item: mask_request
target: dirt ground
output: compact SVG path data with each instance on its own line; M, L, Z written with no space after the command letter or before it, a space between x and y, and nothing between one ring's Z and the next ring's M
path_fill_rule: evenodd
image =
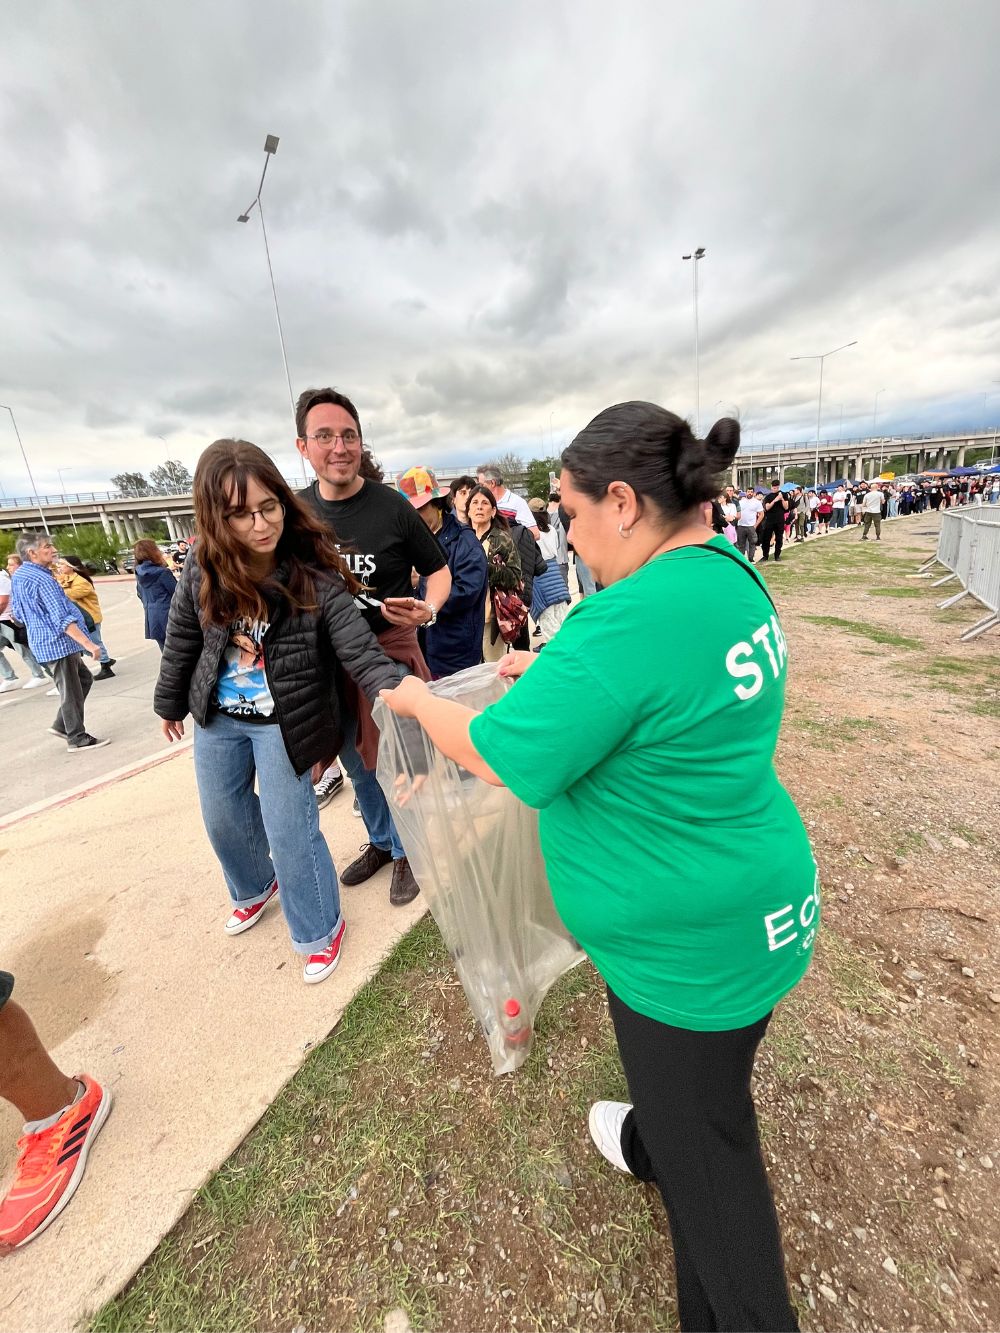
M918 516L886 524L884 541L862 545L852 530L794 548L766 573L782 616L793 664L777 764L809 827L823 879L824 923L810 974L778 1011L757 1062L756 1094L794 1299L806 1330L993 1329L1000 1327L1000 1156L996 1045L1000 998L997 927L1000 803L1000 633L961 645L957 635L978 616L973 605L938 611L945 594L910 576L936 543L937 519ZM96 1328L406 1329L650 1329L676 1325L670 1247L662 1207L652 1191L610 1171L588 1143L585 1113L590 1100L624 1093L601 985L589 965L566 976L543 1007L530 1060L515 1077L495 1079L434 925L425 921L349 1008L345 1018L122 1296L98 1315Z

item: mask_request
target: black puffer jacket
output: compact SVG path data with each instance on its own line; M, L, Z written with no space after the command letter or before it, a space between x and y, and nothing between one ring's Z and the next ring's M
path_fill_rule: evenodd
M538 543L530 531L524 526L515 522L510 524L510 531L518 551L521 564L523 591L520 596L529 609L532 602L534 577L539 577L546 572L547 564L539 549Z
M385 655L338 576L316 580L317 612L298 612L276 598L271 604L271 622L264 641L264 669L287 753L296 772L301 775L314 764L338 754L343 738L337 683L338 665L346 670L371 701L382 688L394 688L405 672ZM196 558L187 559L170 611L160 671L154 694L154 712L165 720L183 720L189 712L198 724L205 725L228 638L227 627L202 623L198 599L201 571Z

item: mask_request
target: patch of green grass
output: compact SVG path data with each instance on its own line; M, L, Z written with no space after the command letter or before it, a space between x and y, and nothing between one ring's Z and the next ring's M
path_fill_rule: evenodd
M876 643L913 650L921 649L924 645L921 640L904 636L877 626L858 621L848 620L837 617L808 614L802 618L819 626L842 630L853 635L871 640Z
M910 829L899 838L894 849L895 856L907 857L916 852L922 851L926 846L923 836L915 830Z
M981 836L980 831L960 823L952 825L953 832L971 844L975 844L979 842Z
M946 655L937 655L924 660L912 660L894 663L897 667L937 688L947 690L953 695L955 703L978 716L1000 717L1000 694L996 684L998 676L994 660L985 656L976 655L965 658Z
M623 1327L671 1327L674 1321L656 1273L670 1264L663 1222L654 1198L638 1198L625 1177L618 1179L586 1144L586 1109L596 1097L628 1097L601 981L588 963L570 971L552 988L537 1018L532 1052L515 1077L494 1078L483 1042L432 919L426 917L397 947L380 972L354 998L333 1035L313 1052L241 1146L198 1195L185 1217L121 1294L97 1313L91 1326L99 1333L147 1328L217 1330L283 1327L381 1329L387 1308L403 1307L415 1329L441 1327L453 1310L463 1272L475 1289L513 1290L491 1321L540 1328L559 1327L565 1290L600 1289ZM515 1275L537 1264L542 1254L552 1296L529 1298ZM637 1286L622 1286L621 1272L650 1272ZM599 1186L600 1211L591 1202Z
M914 1031L912 1037L914 1048L922 1064L928 1069L943 1079L953 1087L960 1088L966 1083L964 1075L934 1041L919 1031Z
M918 587L903 586L901 587L878 587L868 589L868 596L900 598L918 598L924 595L924 590Z
M878 1017L888 1013L889 993L883 985L874 964L853 945L828 927L824 927L818 938L817 955L829 978L837 1001L843 1009L868 1017Z

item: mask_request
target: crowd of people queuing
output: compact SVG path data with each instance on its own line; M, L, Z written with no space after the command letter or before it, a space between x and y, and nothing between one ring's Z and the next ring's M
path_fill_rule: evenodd
M218 439L198 459L192 490L198 536L176 576L155 542L136 543L137 594L162 657L152 705L168 741L180 740L190 717L200 812L230 898L225 934L244 934L277 902L307 985L325 981L339 966L347 924L339 890L364 883L391 862L390 904L402 907L420 892L375 772L378 737L371 710L378 696L459 764L535 808L556 907L604 977L631 1102L595 1102L588 1123L593 1142L613 1167L659 1186L673 1234L681 1328L796 1328L750 1090L754 1058L775 1006L807 969L819 919L818 875L801 818L773 770L773 752L783 709L787 648L775 607L753 561L781 560L783 544L859 521L864 539L886 519L924 507L999 498L975 483L853 486L716 490L739 447L739 424L724 419L699 441L684 420L650 403L622 403L598 415L563 453L560 489L526 502L491 465L442 487L430 466L412 466L388 487L365 444L359 411L339 390L307 389L296 403L297 448L316 476L305 490L293 493L266 452L247 440ZM87 1074L68 1079L52 1062L0 971L0 1091L26 1118L14 1184L0 1205L0 1249L24 1244L53 1221L78 1186L88 1151L110 1108L110 1094ZM58 557L48 535L26 534L1 613L26 628L24 663L56 683L61 705L52 730L76 750L106 744L85 732L82 709L92 678L82 651L112 675L93 581L79 560ZM428 691L427 683L487 660L517 684L479 716ZM344 785L346 772L368 840L338 875L318 815ZM729 846L762 864L782 845L782 876L732 877ZM570 612L570 553L582 599ZM726 617L705 619L704 607L725 602ZM35 1202L42 1161L46 1205Z
M881 540L881 521L920 512L965 505L1000 504L1000 474L968 478L934 478L903 482L877 479L855 483L841 481L824 488L784 485L774 478L765 492L753 485L741 490L729 484L712 502L711 522L716 531L727 536L745 557L753 563L759 550L761 560L780 559L785 541L793 542L851 526L860 527L862 540L867 540L873 528L876 540Z

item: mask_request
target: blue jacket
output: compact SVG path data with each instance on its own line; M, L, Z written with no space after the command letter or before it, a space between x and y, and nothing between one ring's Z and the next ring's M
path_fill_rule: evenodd
M150 561L143 561L135 568L137 595L143 604L145 620L144 638L156 640L163 647L171 602L177 587L177 581L173 573L167 568Z
M534 579L532 600L530 609L532 618L537 622L543 611L553 605L570 602L571 598L557 561L553 558L547 562L546 571Z
M446 676L481 662L483 655L483 639L488 581L487 561L483 548L472 529L459 523L452 513L447 513L437 538L445 554L452 579L450 595L438 614L436 624L422 631L424 657L434 677ZM421 580L418 590L420 598L424 596L425 580Z

